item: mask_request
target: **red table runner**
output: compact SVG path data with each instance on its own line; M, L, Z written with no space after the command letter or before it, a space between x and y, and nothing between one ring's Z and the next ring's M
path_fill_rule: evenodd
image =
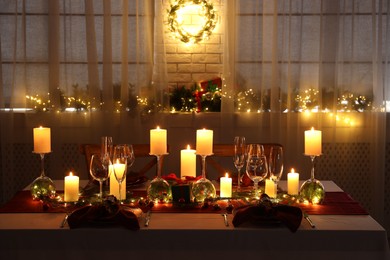
M367 215L368 213L359 203L354 200L345 192L327 192L322 205L311 205L299 204L293 205L299 207L310 215ZM52 213L65 212L65 209L60 207L44 207L43 202L32 200L30 191L19 191L10 201L0 208L0 213L40 213L45 212ZM196 207L188 205L182 205L178 206L171 204L157 204L152 209L153 212L178 213L220 213L222 209L219 209L212 206L205 208L198 206Z

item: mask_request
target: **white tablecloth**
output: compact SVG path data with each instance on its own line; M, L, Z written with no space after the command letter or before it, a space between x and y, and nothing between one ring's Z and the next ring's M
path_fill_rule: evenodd
M386 231L370 215L314 215L310 216L317 227L313 229L304 219L296 234L291 232L283 226L264 228L234 228L231 223L233 216L229 215L230 227L225 227L221 214L189 214L153 213L151 219L149 227L142 227L138 232L120 228L86 228L80 229L58 228L65 214L49 213L17 214L5 213L0 215L0 259L138 259L227 259L363 259L390 259ZM340 190L333 182L324 182L327 191L335 191Z

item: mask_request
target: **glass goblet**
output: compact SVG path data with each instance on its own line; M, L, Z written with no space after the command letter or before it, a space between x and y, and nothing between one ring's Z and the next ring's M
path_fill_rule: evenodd
M242 168L245 164L246 146L245 141L245 137L241 136L236 136L234 139L234 154L233 161L238 173L237 178L237 191L240 191L241 179L241 170Z
M283 172L283 148L280 146L271 146L269 160L269 165L268 163L269 169L270 179L277 183L279 182L282 176Z
M113 142L113 141L112 137L108 136L102 136L101 139L101 154L102 158L105 154L109 154L107 155L112 156Z
M118 182L119 186L119 201L122 201L121 191L123 182L126 178L127 160L128 156L127 152L128 146L126 145L118 145L114 147L113 156L113 170L115 177Z
M101 200L103 197L103 190L102 185L103 187L103 182L107 180L108 179L110 174L110 170L109 169L111 165L111 161L109 155L107 154L103 156L98 155L94 154L96 155L92 155L90 163L90 174L95 181L96 179L99 183L100 188L99 197Z
M128 169L132 166L135 161L135 156L133 147L130 143L130 145L124 145L125 151L125 155L127 159L127 169Z
M258 183L267 177L268 171L267 159L264 153L264 148L262 145L256 144L250 144L247 150L248 150L247 158L246 173L250 179L254 182L254 188L255 196L258 192Z

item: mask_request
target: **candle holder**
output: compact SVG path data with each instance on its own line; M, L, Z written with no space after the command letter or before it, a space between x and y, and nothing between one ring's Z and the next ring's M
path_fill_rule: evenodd
M34 200L38 200L46 198L51 198L55 197L56 193L56 189L54 184L52 180L48 177L45 175L44 168L44 161L45 153L39 153L41 160L41 172L40 176L33 181L30 187L31 194Z
M300 194L304 200L306 200L311 203L314 204L321 204L324 199L325 195L325 190L323 185L319 180L315 179L315 165L314 161L317 156L315 155L310 155L312 167L311 170L311 178L305 181L302 185L300 189Z
M170 201L172 196L171 193L171 189L169 183L161 177L162 157L162 156L167 154L162 154L160 155L155 155L157 159L157 175L150 183L147 189L147 194L149 199L155 201L161 202L163 203L168 202Z
M206 178L206 159L207 155L201 155L202 159L202 177L193 184L192 189L192 195L193 195L196 202L203 202L205 199L210 198L215 198L216 196L216 191L215 187L211 181Z

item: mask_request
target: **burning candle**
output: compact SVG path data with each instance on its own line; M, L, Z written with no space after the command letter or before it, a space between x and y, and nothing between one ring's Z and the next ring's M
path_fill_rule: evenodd
M122 183L121 190L121 196L119 196L119 183L116 178L114 174L114 165L110 165L109 167L110 175L109 181L110 187L110 194L116 197L117 198L121 197L122 198L126 198L126 185L123 185L124 184L126 183L126 176ZM115 167L119 167L118 165ZM120 177L119 175L118 177ZM124 165L123 166L124 168Z
M150 130L150 154L155 155L162 155L167 153L167 130L165 129L160 129L158 125L156 129L154 129Z
M277 185L274 181L270 179L266 179L265 188L265 192L269 197L274 198L276 197L277 193Z
M220 180L220 197L223 198L230 198L232 195L232 178L229 178L228 173L226 173L225 177L221 177Z
M288 194L293 195L297 195L299 192L299 173L294 172L294 170L292 167L291 172L290 171L287 175L288 182L287 183L287 189Z
M64 201L67 202L71 202L78 201L79 197L79 178L78 176L74 176L72 172L70 172L68 176L65 177L64 197Z
M187 145L187 149L185 149L181 150L181 174L182 178L184 176L196 177L196 155L195 153L196 151L192 149L190 149L190 145Z
M317 130L314 130L313 126L310 130L305 131L305 155L310 155L317 156L321 154L322 152L322 135L321 131Z
M213 131L211 130L203 129L199 129L198 131L197 129L196 144L196 154L201 155L209 155L213 154Z
M35 128L33 129L34 149L34 153L50 153L51 151L51 129L40 126L39 128Z

